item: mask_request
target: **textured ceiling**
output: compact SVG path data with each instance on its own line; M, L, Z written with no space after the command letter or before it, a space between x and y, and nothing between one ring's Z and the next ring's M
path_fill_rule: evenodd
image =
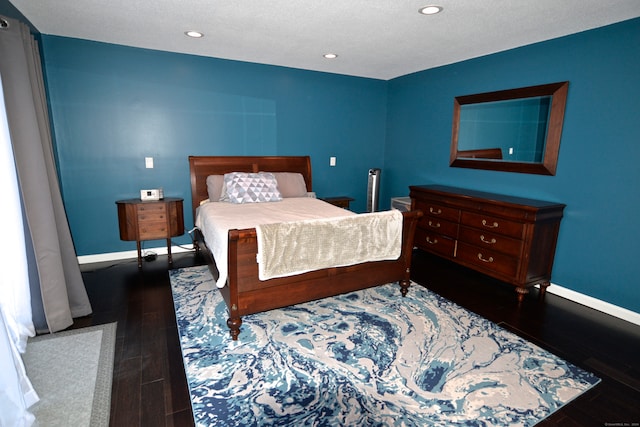
M423 70L607 25L640 16L640 0L436 0L432 1L396 0L329 0L317 1L283 0L36 0L9 0L43 34L63 36L145 48L381 79L385 80ZM440 14L429 16L419 14L418 9L428 4L437 4L445 8ZM198 30L206 35L200 39L190 39L183 34L188 30ZM322 55L328 52L339 54L338 59L326 60Z

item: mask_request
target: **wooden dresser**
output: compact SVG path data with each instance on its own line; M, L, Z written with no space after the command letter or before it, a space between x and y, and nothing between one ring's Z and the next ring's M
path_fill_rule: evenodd
M515 286L520 303L530 287L539 284L543 293L549 285L560 223L565 205L561 204L437 185L423 186L410 186L412 209L420 209L425 214L417 226L414 243L417 247Z
M140 242L146 240L166 239L168 252L168 262L172 264L171 243L171 237L179 236L184 234L183 203L183 198L166 198L156 201L144 201L137 199L117 200L120 236L121 240L131 241L135 240L137 244L138 267L142 266L141 246Z

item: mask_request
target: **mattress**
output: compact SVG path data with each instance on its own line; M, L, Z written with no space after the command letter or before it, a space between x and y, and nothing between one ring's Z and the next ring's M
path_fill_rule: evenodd
M307 197L296 197L294 198L286 198L277 202L236 204L225 202L208 202L197 208L195 225L201 230L207 245L213 254L219 274L216 284L220 289L226 285L228 274L228 231L234 229L241 229L254 228L259 225L303 220L349 216L356 214L318 199Z

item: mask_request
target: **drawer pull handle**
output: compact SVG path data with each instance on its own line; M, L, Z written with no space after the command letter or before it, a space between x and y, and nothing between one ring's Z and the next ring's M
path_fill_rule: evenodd
M492 263L494 261L493 257L490 256L487 260L487 258L483 258L483 255L480 253L478 253L478 259L479 259L484 262L488 263Z
M437 244L438 242L438 240L436 239L431 240L431 238L430 237L426 237L426 242L433 245L433 244Z
M429 209L430 213L435 214L433 215L438 215L442 214L442 213L441 209L434 209L434 207L430 207Z
M495 238L491 238L491 240L487 240L484 235L480 235L480 240L485 243L488 244L495 244L497 242Z
M488 224L488 222L487 221L483 219L482 221L482 225L488 228L496 228L500 225L498 223L494 221L493 224Z
M435 224L431 221L429 221L428 224L430 227L435 228L440 228L440 223L435 223Z

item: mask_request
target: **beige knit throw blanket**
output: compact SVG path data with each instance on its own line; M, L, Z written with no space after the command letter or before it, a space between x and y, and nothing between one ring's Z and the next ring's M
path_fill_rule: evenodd
M315 219L262 225L256 226L258 249L257 259L259 266L259 278L262 280L293 275L325 268L352 265L370 261L393 260L398 259L401 253L403 218L402 213L397 210L386 211L332 218Z

